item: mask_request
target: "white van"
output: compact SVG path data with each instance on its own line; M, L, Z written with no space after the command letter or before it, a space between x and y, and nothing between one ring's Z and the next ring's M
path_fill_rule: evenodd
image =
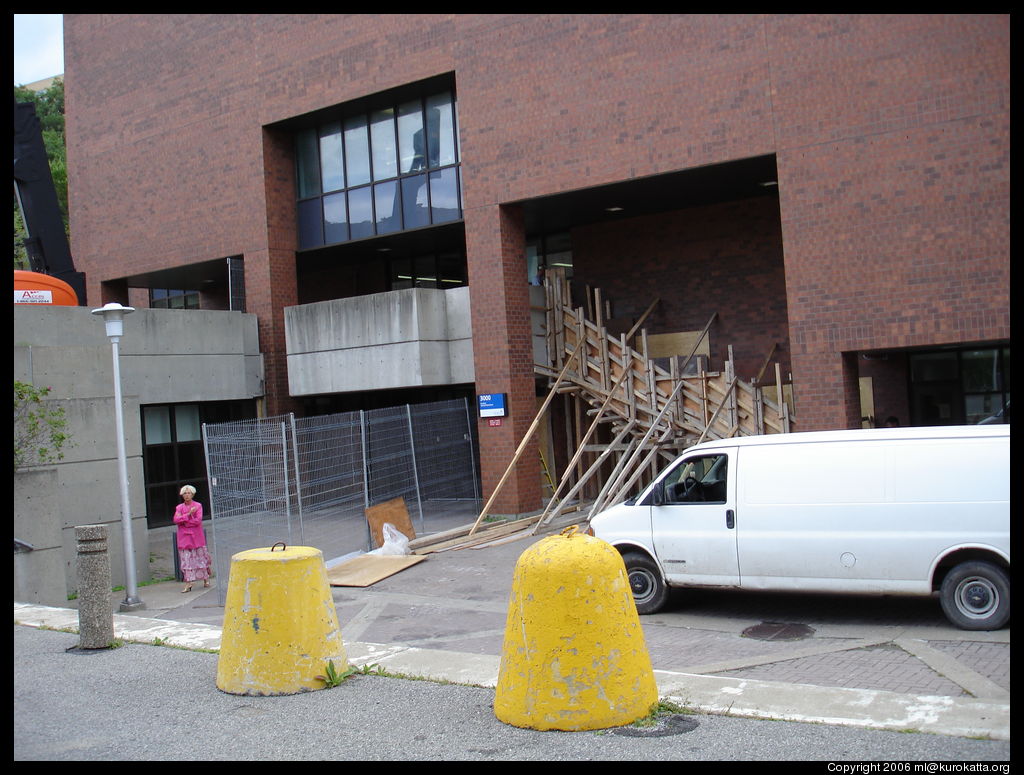
M877 594L930 595L938 591L945 615L958 627L971 630L999 629L1010 617L1009 425L985 425L816 432L754 436L705 442L690 448L637 497L594 516L591 532L615 546L623 556L639 613L657 612L667 601L669 587L733 587L742 589Z

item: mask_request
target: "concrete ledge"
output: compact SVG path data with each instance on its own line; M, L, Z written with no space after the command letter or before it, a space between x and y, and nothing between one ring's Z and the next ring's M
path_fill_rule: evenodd
M180 623L172 621L114 614L113 619L115 637L126 641L151 644L159 637L163 645L215 651L220 648L221 627L196 623ZM79 621L77 610L34 605L14 602L14 624L19 625L74 632L78 633Z
M882 691L739 679L654 670L660 697L703 713L927 733L1009 741L1010 702L954 697L908 695ZM500 656L414 648L400 645L346 642L345 646L350 662L357 666L378 664L391 674L494 688L497 682ZM131 642L150 643L160 637L162 645L218 651L222 628L213 625L186 623L114 614L115 637ZM14 624L78 632L78 611L14 602Z

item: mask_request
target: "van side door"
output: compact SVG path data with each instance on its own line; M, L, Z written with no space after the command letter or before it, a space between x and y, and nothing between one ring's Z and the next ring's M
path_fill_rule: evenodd
M739 584L739 569L737 555L735 496L735 448L726 448L685 457L660 481L651 506L651 521L654 547L669 583L680 585L733 586Z

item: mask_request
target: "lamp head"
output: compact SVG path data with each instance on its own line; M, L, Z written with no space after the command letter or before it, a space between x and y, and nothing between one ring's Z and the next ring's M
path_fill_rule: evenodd
M125 315L134 312L134 308L129 306L127 307L115 302L112 302L105 305L101 308L92 310L92 314L102 316L104 320L107 337L113 340L120 338L123 334L123 319Z

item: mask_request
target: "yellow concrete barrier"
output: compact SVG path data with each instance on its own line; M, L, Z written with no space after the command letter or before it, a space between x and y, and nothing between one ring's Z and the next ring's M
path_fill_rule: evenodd
M658 699L652 667L622 558L610 543L579 533L575 527L541 540L522 553L515 569L494 706L497 719L514 726L543 730L593 730L629 724L647 715Z
M325 688L325 682L315 677L324 673L330 660L339 674L348 669L347 658L321 552L316 548L275 544L274 547L249 550L234 555L231 563L216 684L224 692L243 695L283 695Z

